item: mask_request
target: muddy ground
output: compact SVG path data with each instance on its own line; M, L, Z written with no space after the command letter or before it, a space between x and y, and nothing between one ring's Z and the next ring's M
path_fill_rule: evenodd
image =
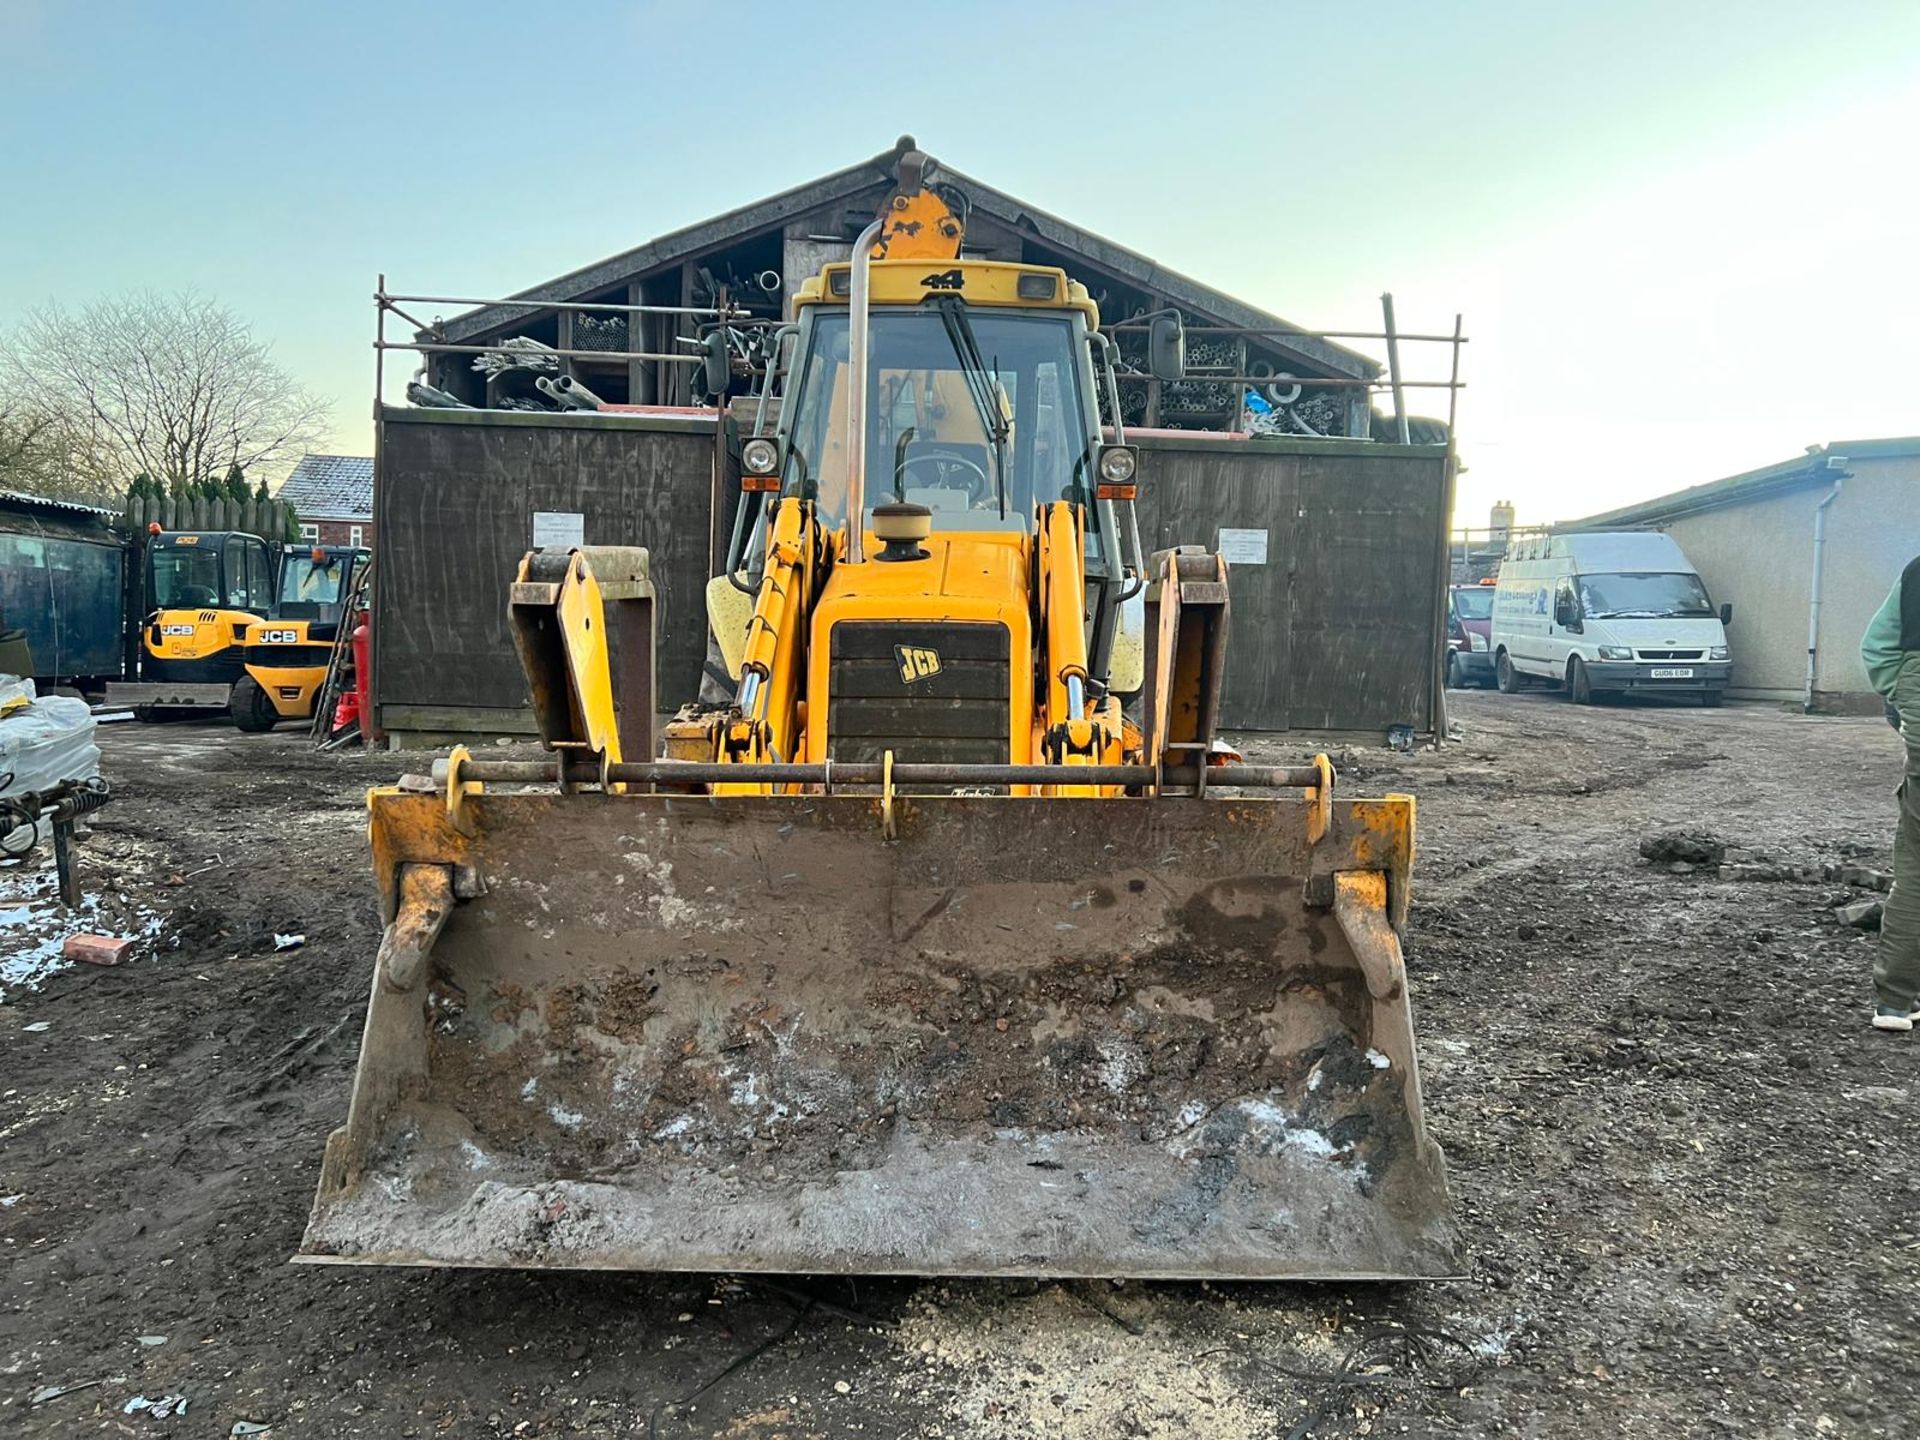
M294 734L247 737L217 727L117 725L101 736L118 794L81 850L103 922L157 931L145 956L119 968L65 970L0 1005L0 1433L225 1436L242 1421L288 1436L775 1436L1890 1435L1920 1432L1920 1170L1911 1136L1920 1040L1867 1030L1869 938L1834 919L1835 882L1735 881L1648 864L1636 848L1649 831L1701 826L1776 863L1887 865L1898 748L1878 719L1804 719L1766 707L1572 709L1556 696L1457 696L1463 742L1436 755L1359 751L1348 791L1397 788L1419 795L1422 845L1409 956L1431 1122L1448 1151L1469 1257L1461 1281L1398 1286L1074 1285L353 1270L291 1266L326 1133L342 1117L376 939L359 795L418 757L313 754ZM130 1398L187 1395L186 1416L122 1412ZM1292 759L1298 745L1261 743L1255 758ZM276 952L274 934L304 933L304 947ZM103 1382L35 1404L38 1391Z

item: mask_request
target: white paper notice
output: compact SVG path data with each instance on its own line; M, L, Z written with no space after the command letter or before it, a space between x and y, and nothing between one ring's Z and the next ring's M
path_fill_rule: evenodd
M1231 565L1265 565L1268 560L1269 531L1264 529L1221 528L1218 532L1217 550Z
M584 545L584 517L582 513L566 512L534 512L532 524L532 547L538 548L572 549Z

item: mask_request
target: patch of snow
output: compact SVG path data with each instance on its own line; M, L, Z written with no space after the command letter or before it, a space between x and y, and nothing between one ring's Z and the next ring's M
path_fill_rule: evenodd
M1376 1069L1382 1070L1390 1068L1391 1062L1389 1057L1375 1049L1370 1048L1366 1053L1366 1057L1370 1064Z
M759 1108L765 1101L760 1089L760 1077L755 1073L750 1072L744 1080L734 1080L730 1088L730 1100L734 1106L745 1109Z
M548 1109L549 1116L555 1124L567 1129L576 1128L584 1122L584 1114L567 1108L558 1102L553 1102Z
M477 1170L491 1167L493 1161L488 1155L470 1140L462 1139L460 1143L461 1151L471 1169Z
M1102 1083L1110 1093L1121 1094L1138 1082L1144 1070L1142 1058L1136 1050L1107 1040L1097 1046L1101 1059L1099 1074Z
M529 1101L536 1097L538 1086L538 1077L531 1077L523 1085L520 1093L522 1100Z
M0 1001L11 986L33 991L50 975L72 967L61 953L66 939L74 934L91 931L126 935L127 928L100 915L98 895L84 891L79 909L68 911L57 899L57 880L49 863L44 869L28 870L21 863L0 867ZM138 912L139 924L131 933L134 939L153 940L163 927L160 915L143 910Z
M1330 1158L1338 1153L1334 1144L1318 1131L1307 1129L1294 1129L1286 1132L1283 1142L1287 1147L1301 1151L1315 1158Z

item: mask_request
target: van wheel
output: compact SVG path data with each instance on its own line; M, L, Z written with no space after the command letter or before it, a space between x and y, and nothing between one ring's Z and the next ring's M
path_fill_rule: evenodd
M244 732L257 733L270 730L280 718L271 701L262 688L251 676L243 676L234 686L230 694L229 713L236 727Z
M1497 656L1495 666L1497 688L1503 693L1511 695L1519 693L1524 683L1522 678L1514 668L1509 655L1503 650Z
M1713 689L1702 692L1700 703L1702 707L1711 708L1718 708L1722 706L1724 698L1724 691L1717 689Z
M1446 688L1453 689L1464 688L1464 678L1461 672L1459 652L1449 649L1447 656L1445 682Z
M1567 692L1571 702L1580 705L1594 705L1594 695L1589 674L1583 660L1578 656L1572 656L1569 661L1567 677Z

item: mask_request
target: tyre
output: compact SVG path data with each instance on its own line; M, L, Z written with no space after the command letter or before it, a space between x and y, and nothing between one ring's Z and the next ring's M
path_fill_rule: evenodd
M1496 687L1503 693L1511 695L1519 693L1524 684L1523 679L1515 669L1508 654L1503 650L1498 655L1495 663Z
M232 688L228 709L235 726L244 732L257 733L270 730L280 718L271 701L262 688L251 676L243 676Z
M1724 692L1718 689L1703 691L1700 700L1701 706L1707 708L1718 708L1722 706L1724 698Z
M136 721L144 724L157 722L160 717L157 707L150 704L138 704L133 707L132 712Z
M1567 675L1567 692L1569 700L1574 704L1590 706L1595 703L1594 694L1587 668L1580 656L1570 657Z
M1459 652L1450 649L1447 653L1445 684L1447 689L1457 689L1464 688L1464 678L1462 674Z

